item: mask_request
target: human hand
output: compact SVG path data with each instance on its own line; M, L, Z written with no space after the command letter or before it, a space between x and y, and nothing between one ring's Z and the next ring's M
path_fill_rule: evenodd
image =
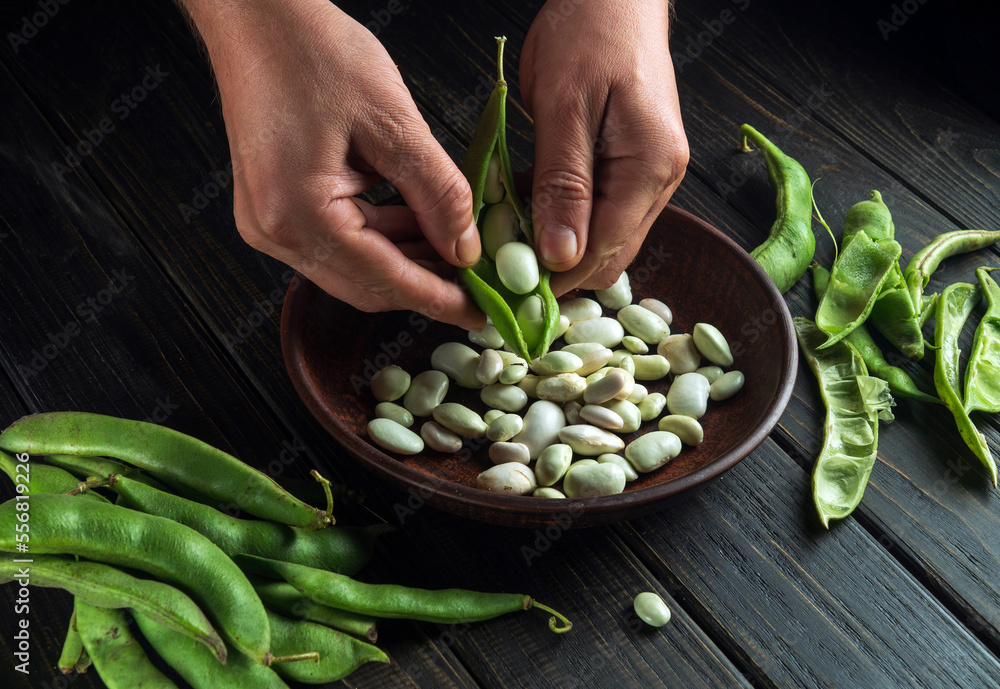
M233 162L235 218L239 232L250 245L296 268L328 293L363 310L413 309L435 319L478 330L486 320L460 286L439 276L447 266L472 266L480 256L479 234L473 222L471 192L464 176L431 134L387 52L369 31L325 0L259 0L233 4L224 0L184 0L209 50L216 75ZM396 185L409 207L376 207L354 198L384 176Z
M534 119L535 145L532 196L532 218L540 261L553 272L551 285L557 296L577 286L589 289L605 288L611 285L637 253L651 225L684 176L689 154L680 114L676 84L668 44L668 4L666 0L607 0L573 5L569 14L563 14L564 1L549 0L538 14L527 35L520 62L520 83L525 106Z

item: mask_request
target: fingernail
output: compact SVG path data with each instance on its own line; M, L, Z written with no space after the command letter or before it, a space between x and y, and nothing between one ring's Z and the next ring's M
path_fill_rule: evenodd
M550 264L564 264L574 258L577 252L577 238L573 229L563 225L548 225L543 228L540 239L540 250L543 260Z
M473 265L478 262L481 252L479 233L475 224L472 224L460 237L456 244L456 256L461 263L468 265Z

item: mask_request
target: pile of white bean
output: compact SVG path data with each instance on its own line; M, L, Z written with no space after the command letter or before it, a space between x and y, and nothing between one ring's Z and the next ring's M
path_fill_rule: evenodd
M709 400L722 401L736 394L745 382L740 370L722 371L734 362L724 334L708 323L697 323L690 334L671 334L672 311L657 299L643 299L635 305L626 273L610 289L595 292L599 302L581 296L560 303L560 333L567 345L530 362L504 349L504 342L492 324L468 337L482 352L458 341L439 345L432 354L431 369L412 377L396 364L383 368L372 378L371 388L378 403L367 433L376 444L396 454L415 455L428 448L443 453L459 452L465 438L491 440L488 455L495 465L477 476L476 486L494 492L552 498L606 496L623 492L627 482L663 466L679 454L683 445L698 446L705 437L699 419L706 413ZM488 409L484 416L462 404L445 401L451 381L463 388L477 390ZM626 445L622 437L657 419L657 430L645 433ZM666 393L649 392L643 383L664 380L669 374L672 379ZM419 434L411 430L416 418L424 418ZM604 316L602 306L617 313L615 318Z

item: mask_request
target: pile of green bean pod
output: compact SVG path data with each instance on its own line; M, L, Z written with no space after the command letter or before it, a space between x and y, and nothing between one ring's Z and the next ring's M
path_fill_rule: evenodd
M378 618L448 621L458 609L466 620L485 620L514 610L509 600L532 601L528 596L447 589L435 592L401 586L364 584L351 578L372 558L374 541L387 527L351 527L332 524L333 495L352 495L344 486L333 486L313 471L327 501L326 509L313 508L265 475L226 453L163 426L79 412L61 412L23 417L0 434L0 468L13 482L15 497L0 505L0 584L30 577L31 585L60 588L72 594L75 602L57 667L66 674L93 668L110 689L176 686L146 654L139 636L190 686L212 688L286 687L286 681L318 683L337 682L367 662L388 662L388 656L374 644ZM351 593L341 604L314 586L300 586L316 577L335 577L341 589ZM253 507L253 514L271 514L275 519L234 518L212 505ZM144 442L140 448L133 437L114 438L121 431L138 431ZM246 496L247 486L265 491L263 495ZM571 625L567 622L552 629L565 632ZM289 571L287 582L274 573ZM183 496L167 486L181 485ZM260 563L269 563L262 579ZM298 485L295 494L310 493Z
M848 516L858 504L877 454L877 422L872 415L862 442L847 444L840 442L843 409L860 407L835 400L830 389L857 391L869 376L884 380L892 397L945 405L953 415L960 435L986 470L989 480L996 486L997 467L984 435L978 430L970 412L1000 413L1000 326L1000 290L985 267L975 271L979 284L953 283L940 294L923 295L934 269L947 257L985 247L1000 239L1000 233L972 230L943 233L914 255L904 269L899 263L900 247L895 241L892 216L879 191L871 191L871 198L855 204L845 216L842 243L831 270L815 264L811 267L818 304L815 324L796 321L803 355L816 373L827 414L823 446L813 472L813 499L823 524ZM922 358L925 347L923 328L932 315L935 319L933 380L937 397L921 390L906 371L889 363L872 334L869 324L910 361ZM985 294L988 307L977 328L963 386L959 377L960 363L959 336L971 312ZM840 359L839 366L824 365L826 350ZM842 376L838 382L829 375L830 369Z

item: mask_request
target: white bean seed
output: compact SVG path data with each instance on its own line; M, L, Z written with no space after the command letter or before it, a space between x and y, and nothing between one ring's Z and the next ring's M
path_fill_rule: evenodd
M525 243L518 240L501 245L497 250L495 259L497 275L503 285L516 294L522 295L530 293L539 285L539 267L534 248Z
M490 385L498 382L500 374L504 367L503 361L498 352L492 349L484 349L480 356L480 360L475 371L475 375L478 381L483 385Z
M403 455L415 455L424 450L424 441L418 434L394 421L387 418L376 418L369 421L367 427L368 434L377 445L392 452Z
M496 465L479 474L476 479L476 487L493 492L520 495L527 495L534 491L537 487L534 474L528 466L515 462Z
M488 453L490 459L494 464L501 465L506 463L515 462L525 465L530 463L529 451L526 445L513 442L502 441L491 444Z
M433 409L443 401L449 388L449 380L447 375L440 371L434 370L423 372L414 377L403 399L403 406L415 416L420 417L430 416Z
M704 432L700 423L695 419L689 416L672 414L662 417L658 423L658 429L661 431L668 431L673 433L678 436L682 443L691 446L696 446L701 444L704 439Z
M671 414L686 415L698 420L705 414L710 391L710 385L705 377L692 371L676 377L667 393L667 407Z
M701 354L707 359L718 366L725 367L731 366L734 361L729 344L719 329L713 325L706 323L697 323L693 329L693 340Z
M559 432L565 425L565 417L562 408L554 402L543 400L538 400L529 407L524 417L523 428L512 440L523 443L529 447L529 456L535 460L543 449L558 442Z
M745 378L742 372L737 370L733 370L724 374L711 384L710 391L710 398L715 401L720 401L728 399L741 390L745 382Z
M621 342L624 332L622 325L614 318L602 317L580 321L571 324L564 336L565 341L569 344L596 342L608 348L614 348Z
M638 337L647 344L657 344L666 337L670 335L670 328L658 315L639 305L629 304L617 312L617 318L631 335Z
M655 313L662 318L667 325L672 325L673 321L673 315L671 309L663 302L654 298L645 298L639 301L639 305Z
M446 374L460 386L472 389L480 389L482 385L476 377L476 371L479 364L480 355L474 350L463 343L455 342L448 342L440 345L432 352L431 361L432 368Z
M600 303L609 309L617 311L632 303L632 295L629 278L626 272L623 271L617 280L610 288L603 290L596 290L595 295Z
M670 609L658 594L651 592L644 592L637 595L634 600L634 609L638 617L651 626L656 627L662 627L670 621L671 617Z
M397 365L393 364L385 367L376 372L371 380L371 388L377 402L393 402L405 394L411 383L411 377L407 372Z
M657 353L666 358L670 365L670 370L674 375L678 375L695 371L700 365L701 357L691 335L686 333L669 336L658 344Z
M664 465L679 454L681 450L681 441L674 433L663 431L653 431L643 435L629 443L624 452L625 457L639 473L647 473L656 470Z
M450 453L458 452L462 448L463 444L461 437L445 428L433 421L427 421L420 427L420 435L428 447L439 452Z
M618 436L605 430L588 425L578 424L561 428L558 434L560 442L568 445L578 454L586 456L597 456L601 454L618 452L624 448L624 441Z

